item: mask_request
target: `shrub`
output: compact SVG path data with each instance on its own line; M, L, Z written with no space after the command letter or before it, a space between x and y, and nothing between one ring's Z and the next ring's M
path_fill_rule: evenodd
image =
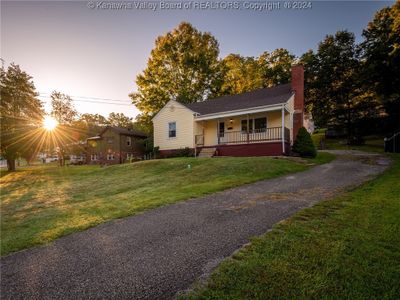
M141 153L146 154L153 152L154 143L153 142L153 138L151 137L149 137L145 139L135 140L135 148L137 148Z
M185 157L193 157L194 155L194 150L188 147L184 147L186 148L181 148L177 150L175 150L170 153L162 155L163 158L168 158Z
M153 149L154 158L158 158L160 155L160 153L159 146L155 147Z
M179 157L190 157L194 155L192 149L188 148L190 147L186 147L184 148L179 150L178 158Z
M315 146L312 140L311 136L308 132L304 127L303 127L299 129L296 140L293 145L292 150L297 153L302 157L316 157L317 153Z

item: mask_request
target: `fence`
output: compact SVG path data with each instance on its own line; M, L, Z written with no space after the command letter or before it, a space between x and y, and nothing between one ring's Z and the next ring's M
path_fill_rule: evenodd
M384 148L385 152L398 153L400 153L400 132L396 132L393 136L384 139Z

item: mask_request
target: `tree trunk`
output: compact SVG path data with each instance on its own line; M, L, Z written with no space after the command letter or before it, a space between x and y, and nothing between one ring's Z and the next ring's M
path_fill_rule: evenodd
M7 159L7 163L8 171L14 171L16 170L15 159L16 158L10 158L12 159Z

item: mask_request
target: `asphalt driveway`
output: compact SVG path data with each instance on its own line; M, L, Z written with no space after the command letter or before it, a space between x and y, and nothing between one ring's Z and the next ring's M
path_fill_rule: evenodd
M155 209L142 214L110 222L88 230L61 238L48 245L15 253L1 259L1 299L169 299L188 288L199 278L204 278L222 260L249 241L250 237L265 233L276 223L290 216L297 211L333 196L348 188L358 185L384 171L388 164L387 160L382 157L374 155L367 156L356 152L338 151L338 159L328 164L314 167L304 172L269 180L262 181L184 202Z

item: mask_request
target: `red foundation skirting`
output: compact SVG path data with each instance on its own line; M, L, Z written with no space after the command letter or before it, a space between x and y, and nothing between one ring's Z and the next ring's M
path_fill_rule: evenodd
M228 145L221 145L202 147L197 147L197 153L199 153L202 148L216 148L217 156L230 156L239 157L262 156L273 156L288 155L290 151L290 144L286 142L285 145L285 153L282 152L282 142L270 142L268 143L254 143L250 144ZM168 157L182 150L179 149L174 149L172 150L160 150L160 157Z
M288 154L290 150L290 144L285 142L285 153L283 153L282 148L282 142L272 142L270 143L262 143L239 145L220 145L216 147L218 152L217 155L220 156L233 156L237 157L256 156L276 156Z

